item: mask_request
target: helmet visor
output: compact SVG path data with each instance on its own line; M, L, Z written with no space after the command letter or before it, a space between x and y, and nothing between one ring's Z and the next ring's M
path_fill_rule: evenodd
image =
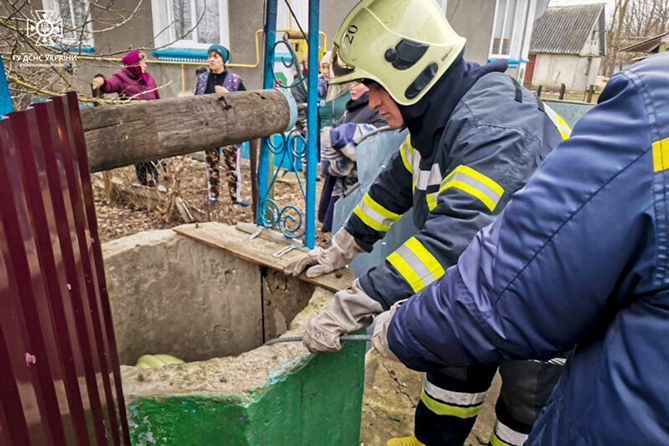
M340 56L339 46L335 43L332 52L332 59L330 67L330 77L334 79L338 77L344 76L349 74L355 71L355 66L350 65L343 61Z

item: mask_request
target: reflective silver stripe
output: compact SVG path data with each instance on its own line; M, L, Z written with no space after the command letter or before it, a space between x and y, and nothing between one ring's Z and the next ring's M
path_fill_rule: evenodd
M494 429L495 434L499 439L508 444L514 446L522 446L527 439L529 434L524 434L516 431L505 425L498 420L497 419Z
M359 202L359 206L363 213L373 220L382 225L386 226L390 226L397 221L397 218L388 218L384 216L378 212L368 205L364 199Z
M539 363L546 363L554 365L563 366L566 364L566 359L562 358L556 358L546 361L536 360L532 359L528 361Z
M423 281L424 286L426 286L438 279L433 276L427 266L404 244L395 251L401 258L403 258L406 262Z
M462 172L453 172L455 173L446 179L444 185L440 188L440 192L446 189L451 181L458 181L470 186L483 194L494 204L493 208L497 205L501 197L497 192L483 182L480 181Z
M425 378L423 386L426 393L431 397L445 403L462 406L470 406L480 404L485 400L486 392L474 393L456 392L442 389L431 383Z
M421 190L426 190L428 186L436 185L440 184L443 177L440 169L439 165L435 163L431 166L430 171L425 171L417 169L413 170L416 172L414 181L416 189Z

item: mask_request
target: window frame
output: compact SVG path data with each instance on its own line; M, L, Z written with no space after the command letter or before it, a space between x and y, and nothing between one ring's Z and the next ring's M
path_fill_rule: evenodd
M532 4L536 0L506 0L506 5L504 13L504 18L499 36L499 44L497 47L500 51L496 53L495 43L497 22L500 11L500 4L501 0L496 0L493 21L489 50L489 59L520 59L524 44L525 29L529 18L529 14ZM508 53L503 53L502 50L504 46L504 37L506 30L511 25L511 31L509 39ZM515 5L515 14L509 18L509 10Z
M67 0L70 7L70 16L74 19L73 1L79 1L85 4L85 8L89 15L85 19L85 38L81 41L75 38L74 39L66 37L66 32L63 33L63 37L60 44L68 45L79 44L83 47L94 47L93 33L90 4L89 0ZM62 18L59 0L42 0L42 5L45 10L50 10L55 12L60 20ZM76 30L80 27L75 24ZM63 24L65 25L65 21L63 20Z
M197 42L197 26L192 30L193 39L177 39L175 28L170 25L174 23L173 0L152 0L152 14L154 41L156 47L164 47L167 49L208 49L213 43L201 43ZM229 0L217 0L219 8L219 22L220 42L215 42L221 44L231 51L230 42L230 27L229 12L228 8ZM190 0L191 4L191 23L197 23L197 14L195 4L196 0Z

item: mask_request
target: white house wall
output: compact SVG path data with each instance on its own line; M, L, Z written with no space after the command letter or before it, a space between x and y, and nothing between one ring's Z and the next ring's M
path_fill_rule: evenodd
M439 4L447 8L447 16L456 31L467 38L466 55L467 60L482 63L487 63L496 0L443 1ZM137 12L127 23L113 30L94 34L94 46L98 54L119 54L137 48L150 48L154 46L154 36L157 32L154 26L154 6L160 6L156 1L148 0L142 3ZM263 26L264 0L227 0L230 48L233 63L254 64L256 60L255 32ZM149 70L161 88L161 97L166 98L192 94L196 85L195 66L186 66L183 71L184 76L182 84L182 69L180 65L169 65L149 64ZM320 29L327 34L327 47L331 48L334 36L342 20L358 0L320 0ZM78 61L75 73L70 80L81 91L90 91L89 82L96 73L109 75L121 67L120 63L105 63L101 61ZM256 89L261 87L262 69L261 65L253 68L232 67L232 71L241 75L247 88ZM305 9L308 4L307 0L290 0L303 27L308 27L307 19L308 13ZM132 11L137 5L136 0L115 0L115 9ZM110 14L101 14L106 21L93 22L94 31L106 27L115 18ZM288 16L283 11L279 27L284 26ZM260 58L264 49L261 41ZM280 0L279 5L285 8L284 2ZM297 27L293 20L293 28Z
M465 56L466 60L483 64L487 63L489 55L489 49L492 33L495 5L495 0L468 0L466 1L450 1L447 5L447 12L446 16L456 32L467 39L465 50Z
M593 56L589 74L586 78L586 72L588 68L588 58L575 55L562 55L538 54L536 60L532 82L532 87L535 88L540 85L544 87L554 89L559 88L563 82L569 91L585 91L588 86L596 84L596 77L599 71L601 59Z

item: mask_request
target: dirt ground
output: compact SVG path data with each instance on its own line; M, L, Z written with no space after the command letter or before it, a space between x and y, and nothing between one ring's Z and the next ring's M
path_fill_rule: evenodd
M239 222L254 222L252 208L232 204L225 183L225 171L221 170L221 192L219 201L215 206L204 205L207 195L207 185L204 165L202 161L188 157L179 157L167 160L167 172L160 171L159 182L169 190L174 190L201 221L215 221L233 225ZM170 220L159 210L147 210L141 200L115 199L111 202L104 192L101 173L94 176L95 203L100 237L103 243L115 239L148 230L172 228L185 222L175 213ZM280 206L295 205L304 214L305 203L294 173L282 171L275 184L274 191L275 200ZM111 171L112 179L128 188L133 188L137 181L134 167L131 166ZM248 160L243 160L241 168L243 178L242 187L242 198L251 203L251 181ZM331 235L320 231L321 224L316 221L316 245L325 247L329 246ZM318 181L317 185L316 202L320 196L322 182ZM304 185L304 175L300 176Z

